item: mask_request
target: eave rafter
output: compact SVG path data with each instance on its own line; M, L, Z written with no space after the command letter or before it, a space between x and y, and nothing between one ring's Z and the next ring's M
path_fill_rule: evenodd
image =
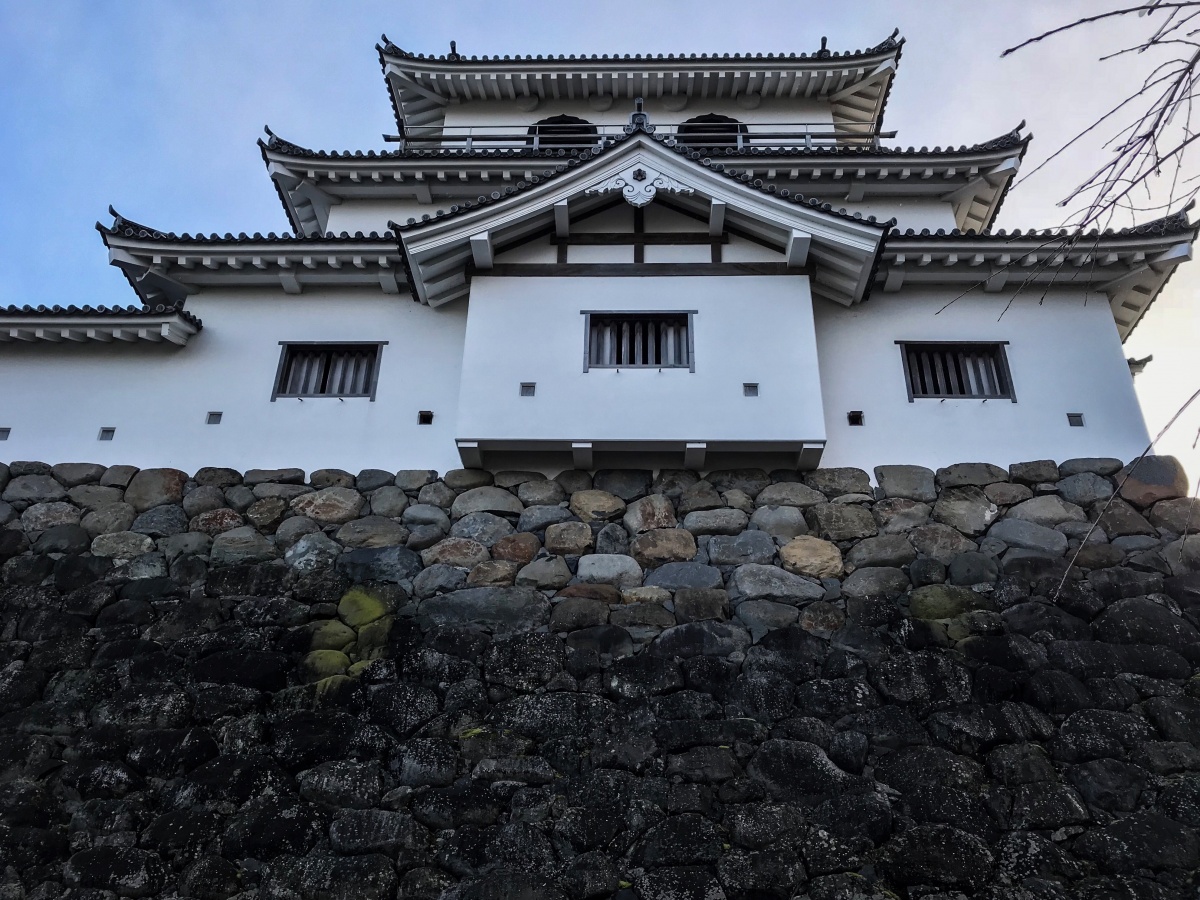
M178 307L125 308L57 307L14 307L0 308L0 342L86 343L136 342L167 343L182 347L203 328L201 321Z

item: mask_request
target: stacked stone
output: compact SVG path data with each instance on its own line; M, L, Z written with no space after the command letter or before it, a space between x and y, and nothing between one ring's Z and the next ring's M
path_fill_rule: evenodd
M27 462L0 465L0 870L0 898L155 896L210 898L877 898L1194 896L1200 849L1200 508L1174 460L1150 457L1131 469L1109 459L919 468L831 469L808 472L567 471L552 480L532 472L426 471L177 470Z

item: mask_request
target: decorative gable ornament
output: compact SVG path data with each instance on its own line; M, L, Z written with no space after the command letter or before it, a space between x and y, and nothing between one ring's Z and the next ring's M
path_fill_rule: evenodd
M659 190L671 194L692 194L693 189L666 175L640 162L585 190L585 195L601 195L620 190L628 204L638 208L644 207L654 200Z

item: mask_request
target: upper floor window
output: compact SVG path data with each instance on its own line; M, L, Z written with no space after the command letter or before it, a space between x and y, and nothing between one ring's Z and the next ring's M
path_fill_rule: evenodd
M594 311L585 313L587 342L585 371L589 368L684 368L694 371L694 353L691 321L694 311L645 312L614 312Z
M910 401L921 398L942 398L1015 399L1011 377L1004 348L1006 342L988 343L964 343L932 342L920 343L898 342L902 351L906 381Z
M597 143L598 131L596 126L584 119L574 116L564 114L543 119L529 127L527 143L538 148L576 148L589 147Z
M681 142L698 146L745 146L748 132L746 125L731 117L711 113L690 118L677 127L677 136Z
M295 343L281 342L282 348L272 400L282 397L364 397L374 401L382 346L387 342L319 343Z

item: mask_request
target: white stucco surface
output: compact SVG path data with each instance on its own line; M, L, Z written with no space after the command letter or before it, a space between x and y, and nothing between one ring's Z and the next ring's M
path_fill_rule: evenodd
M296 297L265 291L209 290L188 300L188 309L205 321L205 328L183 348L143 344L0 344L0 427L12 428L9 440L0 445L0 458L174 466L190 472L208 464L238 468L283 466L399 469L408 465L444 469L460 466L453 439L466 305L434 311L402 296L366 290L312 291ZM382 354L376 400L353 398L270 399L280 356L280 341L389 341ZM434 411L433 425L417 425L418 410ZM100 427L116 427L115 440L97 441ZM209 411L223 412L221 425L205 425Z
M468 318L457 437L474 440L535 441L821 441L824 429L808 279L801 275L615 278L524 278L477 276L473 281ZM695 373L684 369L584 369L585 310L632 311L694 310ZM757 399L742 396L746 381L761 385ZM518 395L521 382L538 384L533 398Z
M828 435L822 466L857 466L868 470L884 461L912 461L933 467L964 461L988 461L1002 466L1029 459L1113 456L1127 461L1142 452L1149 440L1111 314L1104 299L1093 296L1087 304L1079 291L1053 292L1039 305L1040 291L1029 291L1004 312L1012 294L970 295L937 312L959 292L942 289L908 289L891 295L877 289L868 302L848 310L819 300L814 308ZM909 402L898 341L1009 341L1006 350L1017 400L919 399ZM860 409L866 418L863 427L848 426L847 412ZM1083 413L1085 427L1069 427L1066 413Z

